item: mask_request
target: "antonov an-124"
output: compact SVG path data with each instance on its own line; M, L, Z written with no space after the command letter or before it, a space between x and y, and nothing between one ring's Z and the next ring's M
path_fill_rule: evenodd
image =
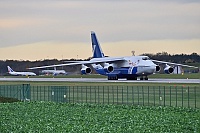
M161 67L156 64L165 64L166 67L164 69L165 73L169 74L173 72L175 66L180 66L198 68L198 67L180 64L162 61L154 60L151 59L147 56L137 56L117 57L105 57L103 52L97 39L95 32L91 32L91 36L92 46L93 56L91 60L87 61L76 61L71 63L67 63L54 65L35 67L29 68L30 69L36 69L53 67L66 66L80 65L82 67L80 71L81 71L82 74L90 74L92 71L91 67L93 67L95 71L99 74L104 75L108 77L108 80L117 80L123 78L127 79L128 80L137 80L138 76L141 80L148 80L148 76L160 71Z

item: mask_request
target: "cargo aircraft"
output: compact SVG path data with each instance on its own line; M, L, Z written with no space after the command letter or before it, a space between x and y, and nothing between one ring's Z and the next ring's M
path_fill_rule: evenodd
M164 63L166 67L164 69L165 73L169 74L173 72L175 66L181 66L199 68L197 67L169 62L154 60L151 59L147 56L137 56L117 57L105 57L100 45L97 39L95 32L91 32L91 38L92 44L93 56L91 60L87 61L78 61L67 63L67 62L63 64L44 66L28 68L31 69L36 69L53 67L66 66L79 65L83 68L80 70L82 74L90 74L92 71L91 67L93 67L98 74L104 75L108 77L108 80L117 80L123 78L127 79L128 80L137 80L137 77L140 77L140 80L148 80L148 76L155 73L155 72L159 72L161 68L159 65ZM173 66L168 66L171 65Z
M12 70L10 66L7 66L8 70L8 73L12 75L19 76L36 76L36 74L32 72L17 72L13 70Z

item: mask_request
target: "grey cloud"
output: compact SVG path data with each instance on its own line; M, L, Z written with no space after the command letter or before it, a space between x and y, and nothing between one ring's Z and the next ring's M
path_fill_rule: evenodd
M9 20L19 20L24 21L23 25L10 28L6 27L2 29L0 25L0 35L3 41L0 42L0 46L18 45L21 44L32 43L42 41L56 41L79 42L90 42L90 31L92 30L96 31L99 37L103 42L108 41L144 40L167 39L191 39L200 38L200 4L193 0L191 3L185 1L184 4L180 0L170 1L171 2L154 0L153 2L145 1L127 1L123 2L103 1L50 1L21 1L24 3L14 2L0 1L0 19Z

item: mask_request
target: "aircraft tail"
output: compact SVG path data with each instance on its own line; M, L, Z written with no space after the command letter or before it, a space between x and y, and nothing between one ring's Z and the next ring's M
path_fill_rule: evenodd
M104 54L97 39L95 32L92 31L91 34L92 47L93 53L93 58L103 58L104 56Z
M8 67L7 65L8 71L9 72L14 72L9 65Z

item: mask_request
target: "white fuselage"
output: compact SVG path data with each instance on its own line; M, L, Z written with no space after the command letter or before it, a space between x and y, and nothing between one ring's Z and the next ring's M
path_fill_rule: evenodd
M26 76L36 76L36 74L32 72L9 72L9 74L17 76L17 75Z
M149 58L150 57L144 56L132 56L130 57L125 57L125 60L127 60L127 62L126 66L131 67L137 67L137 71L136 74L139 75L149 75L153 74L156 70L156 64L153 63Z
M42 70L42 73L48 74L52 74L56 75L61 74L65 75L66 73L66 71L64 70Z
M113 58L109 57L101 58L96 58L89 60L92 61L97 61L102 60L100 61L107 60L112 60L112 59L114 60L119 58L123 58L125 60L123 61L115 61L117 62L108 61L108 63L112 65L114 68L118 68L119 71L121 67L122 68L129 68L128 72L127 73L127 74L131 74L142 75L140 76L145 75L149 75L153 74L156 70L156 64L155 64L150 60L148 56L130 56L126 57L119 57ZM98 64L99 63L91 65L96 69L100 69L104 68L105 63L100 63ZM134 67L136 68L137 66L137 71L136 71L133 73L132 71Z

